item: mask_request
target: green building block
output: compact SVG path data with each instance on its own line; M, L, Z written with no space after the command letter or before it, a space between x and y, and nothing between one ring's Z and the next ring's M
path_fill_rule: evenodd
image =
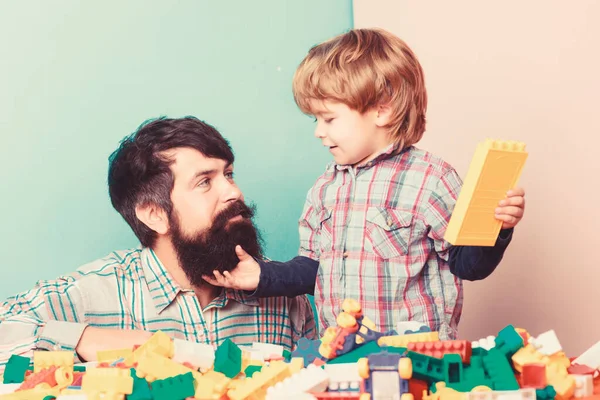
M326 364L356 363L359 359L367 356L373 353L377 353L381 351L381 348L375 341L371 341L345 354L332 359L326 362Z
M411 351L408 351L407 355L412 360L413 372L413 378L431 383L435 382L446 381L445 367L442 359L429 356Z
M536 392L536 399L539 400L552 400L556 397L556 392L552 385L548 385L543 389L537 389Z
M249 378L256 372L261 370L262 368L262 366L249 365L244 371L244 374Z
M24 357L17 355L11 355L5 369L3 379L3 384L19 383L23 383L25 375L29 367L31 362L30 358Z
M130 373L133 379L133 389L131 394L127 395L127 400L152 400L153 398L148 383L145 378L138 378L135 369L131 368Z
M86 367L82 365L78 366L74 366L74 372L84 372L86 371Z
M222 373L227 377L231 379L235 377L241 372L242 362L242 350L229 339L226 339L217 349L215 352L214 371Z
M524 345L523 340L521 336L515 329L512 325L508 325L499 332L495 340L495 349L500 351L504 354L507 359L509 359Z
M284 359L286 362L290 362L292 357L292 353L289 351L284 349L283 354Z
M483 357L483 362L485 370L493 383L492 390L500 391L513 390L518 390L519 386L515 376L511 365L503 352L495 348L489 350L487 355Z
M195 394L195 389L194 384L195 380L191 371L187 373L160 380L157 380L152 383L152 388L151 392L154 400L184 400L189 397L193 397Z

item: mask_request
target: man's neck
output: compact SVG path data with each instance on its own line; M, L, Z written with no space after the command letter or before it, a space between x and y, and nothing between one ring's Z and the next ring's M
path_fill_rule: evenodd
M200 303L201 308L203 309L219 295L222 289L222 288L212 286L208 284L200 286L196 286L192 285L180 265L177 255L170 242L159 239L153 249L156 255L164 267L180 287L184 289L192 289L196 295Z

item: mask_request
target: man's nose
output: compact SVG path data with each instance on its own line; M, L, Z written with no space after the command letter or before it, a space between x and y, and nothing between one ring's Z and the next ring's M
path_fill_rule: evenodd
M234 183L227 181L226 184L223 195L223 201L226 202L234 201L239 200L243 200L243 195L241 191L238 186Z

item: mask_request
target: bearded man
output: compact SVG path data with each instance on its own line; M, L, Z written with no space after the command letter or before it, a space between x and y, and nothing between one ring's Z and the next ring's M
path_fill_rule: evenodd
M155 331L161 330L176 339L218 345L228 339L241 346L258 342L282 345L289 350L300 337L314 338L316 331L311 305L305 296L258 299L245 292L213 286L202 278L216 271L229 271L247 257L263 258L260 236L253 222L254 208L247 205L234 179L233 167L234 156L230 145L214 127L193 117L176 119L160 118L142 124L135 133L125 138L109 160L108 186L112 204L130 226L142 245L137 248L114 252L103 258L82 266L75 272L55 280L39 281L34 288L7 299L0 307L0 371L12 354L30 356L33 350L72 350L80 361L95 361L97 351L127 348L144 343Z

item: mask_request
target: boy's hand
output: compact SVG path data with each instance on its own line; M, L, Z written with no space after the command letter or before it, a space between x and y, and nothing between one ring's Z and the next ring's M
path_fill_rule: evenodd
M507 192L507 197L499 202L499 207L495 209L495 215L496 219L503 221L502 229L509 229L515 227L520 221L523 218L525 206L525 198L524 200L525 193L522 188L515 188Z
M212 285L239 290L245 290L250 291L256 289L258 285L260 276L260 266L255 260L238 245L235 249L237 255L240 261L234 269L230 272L226 271L222 274L217 271L213 271L214 277L210 276L203 276L203 279Z

